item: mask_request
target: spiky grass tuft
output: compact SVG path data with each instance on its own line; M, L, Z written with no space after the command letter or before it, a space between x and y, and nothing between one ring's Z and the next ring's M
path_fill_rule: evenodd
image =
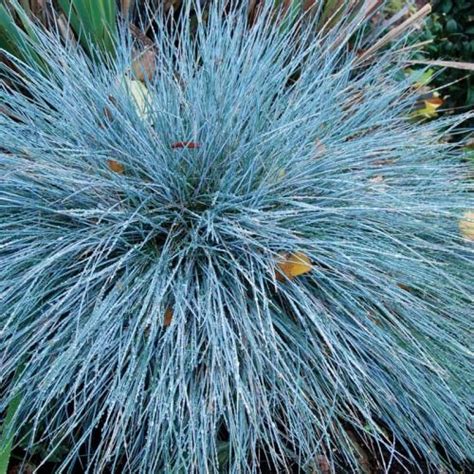
M302 24L286 31L263 10L252 26L239 9L224 15L218 2L193 31L185 16L171 31L158 25L155 35L157 73L144 87L130 78L130 50L126 35L115 59L106 65L94 65L76 48L39 33L39 52L48 66L43 73L15 60L14 76L0 88L0 100L8 106L9 114L0 116L1 153L0 158L0 411L21 393L16 425L29 444L44 443L52 451L65 440L72 446L60 469L68 470L78 461L90 472L257 472L261 452L283 471L293 461L309 471L323 455L334 467L359 465L354 432L377 449L387 450L413 473L419 453L436 469L445 454L456 460L469 456L468 410L470 360L468 345L474 277L472 244L458 223L474 205L464 167L454 149L441 138L449 123L441 121L415 126L407 117L414 98L409 83L394 79L405 58L391 49L362 69L355 51L348 46L357 17L318 37Z

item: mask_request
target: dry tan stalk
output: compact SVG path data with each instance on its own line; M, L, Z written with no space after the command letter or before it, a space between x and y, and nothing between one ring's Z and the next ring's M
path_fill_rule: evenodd
M133 3L133 0L121 0L121 10L122 14L124 17L128 17Z
M76 40L74 34L66 17L62 12L57 18L57 23L59 31L64 40L68 41L75 45L76 44Z
M427 4L415 13L402 23L392 29L375 43L375 44L362 53L359 59L359 62L363 62L369 58L377 51L395 39L399 36L404 32L414 26L418 23L431 12L431 5Z
M411 64L418 64L432 66L438 66L443 67L463 70L470 71L474 71L474 63L462 62L453 61L431 60L433 61L428 60L426 61L418 60L416 61L410 61Z

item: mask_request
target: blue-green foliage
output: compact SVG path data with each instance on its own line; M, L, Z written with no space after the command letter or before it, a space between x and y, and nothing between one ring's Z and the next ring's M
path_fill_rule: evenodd
M373 63L358 67L356 52L347 46L359 17L318 38L299 24L286 33L264 11L251 28L240 10L222 15L220 1L193 33L185 16L172 28L156 26L156 76L147 85L146 110L140 112L122 79L129 74L130 55L126 34L113 63L103 67L92 64L80 50L38 32L40 53L49 67L45 74L15 60L14 76L0 86L0 101L10 112L0 118L0 411L21 393L16 423L32 445L40 441L52 450L65 441L72 446L62 465L66 470L79 460L91 472L173 472L258 472L258 452L263 451L282 472L292 461L309 470L321 454L335 465L358 465L358 456L347 430L354 431L399 458L393 443L403 449L408 471L417 471L415 455L423 456L438 470L441 451L458 460L469 456L468 403L471 362L468 346L474 280L472 243L462 238L457 222L474 204L466 170L455 150L441 138L450 123L442 120L416 126L406 118L414 98L409 84L393 80L405 58L389 50ZM290 281L277 281L275 267L283 252L302 252L312 259L312 271ZM176 142L192 142L200 147L176 146Z

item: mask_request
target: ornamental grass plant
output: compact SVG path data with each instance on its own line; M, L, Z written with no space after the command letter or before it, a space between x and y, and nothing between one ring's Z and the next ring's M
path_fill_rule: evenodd
M369 21L363 12L341 16L332 30L314 30L319 11L285 24L265 5L251 23L243 7L218 0L203 13L194 2L177 20L154 21L153 34L156 68L139 81L132 65L133 40L123 27L113 55L98 53L101 60L93 60L77 45L35 26L35 50L47 67L41 68L11 55L9 65L1 65L0 114L0 413L14 401L16 408L7 429L8 438L31 449L40 444L51 454L65 443L69 447L56 471L156 473L261 472L264 462L280 473L295 465L303 472L327 472L356 472L362 468L355 438L382 455L380 470L388 473L395 462L410 472L439 472L472 457L469 408L472 367L471 337L474 278L474 197L468 169L455 145L443 140L458 119L450 118L415 124L409 117L418 96L412 80L397 77L409 56L403 39L375 55L360 55L361 32ZM189 8L194 7L196 22L190 22Z

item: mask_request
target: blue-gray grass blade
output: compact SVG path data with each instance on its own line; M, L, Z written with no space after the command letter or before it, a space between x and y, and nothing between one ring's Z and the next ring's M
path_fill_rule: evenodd
M5 409L14 393L22 393L21 418L33 426L29 449L40 442L50 450L69 441L71 448L58 469L69 470L79 461L91 472L258 472L262 452L282 473L295 463L310 471L321 456L335 469L357 470L359 461L351 436L354 432L413 472L421 471L420 456L436 473L449 457L460 462L470 456L470 396L473 265L473 243L461 233L459 223L474 207L474 196L462 150L447 141L450 128L460 117L414 125L409 116L418 96L412 81L395 77L409 57L398 44L379 51L380 57L360 69L355 38L359 25L343 15L333 30L319 34L310 23L289 25L284 35L269 6L250 23L245 8L225 9L220 0L205 11L187 2L185 14L196 14L193 25L186 16L153 22L152 33L157 62L152 75L145 75L140 100L133 94L132 39L124 29L114 56L94 63L80 48L39 32L40 52L49 69L47 75L18 60L9 71L22 94L0 84L0 101L8 104L15 118L0 115L0 409ZM282 258L302 254L309 270L292 278L277 277ZM22 360L26 366L17 380L12 377Z

